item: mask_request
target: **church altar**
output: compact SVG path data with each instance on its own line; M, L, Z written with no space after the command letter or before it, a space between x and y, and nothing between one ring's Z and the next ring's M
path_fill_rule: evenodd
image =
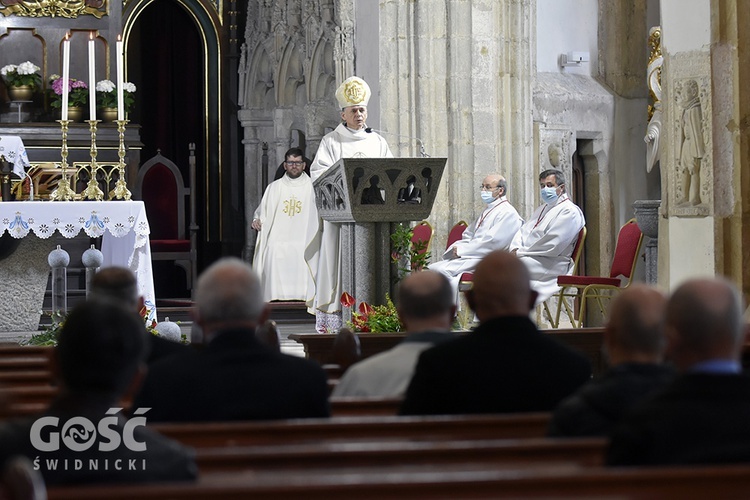
M150 229L143 201L100 201L54 202L54 201L0 202L0 234L22 240L14 253L0 262L0 279L7 285L0 288L0 331L28 331L37 329L49 272L49 267L46 257L54 247L45 241L57 232L65 238L73 238L82 232L91 237L102 237L103 266L120 266L129 268L136 276L140 293L144 298L156 320L155 298L149 239Z

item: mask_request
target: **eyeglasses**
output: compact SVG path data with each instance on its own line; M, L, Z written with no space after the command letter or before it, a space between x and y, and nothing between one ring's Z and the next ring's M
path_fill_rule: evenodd
M286 164L290 166L300 166L305 164L305 162L303 161L285 161Z
M493 186L495 187L488 185L480 184L480 190L493 191L499 188L501 186Z

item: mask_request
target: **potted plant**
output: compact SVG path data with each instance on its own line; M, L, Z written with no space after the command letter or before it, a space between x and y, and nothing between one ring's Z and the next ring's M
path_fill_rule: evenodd
M40 67L28 61L16 65L7 65L0 69L0 73L8 87L8 93L12 101L28 101L32 100L34 91L41 85L41 78L39 74Z
M386 303L382 305L372 306L364 301L359 304L358 311L353 313L351 322L348 322L348 326L355 332L386 333L401 332L403 328L395 306L388 294L386 294ZM356 303L356 299L349 294L345 292L341 296L340 301L343 307L353 307Z
M88 87L84 81L73 79L69 79L68 84L68 116L71 121L77 122L82 120L83 116L83 110L88 102ZM60 109L62 105L63 83L62 78L57 75L53 75L49 78L51 79L52 99L49 105L53 108Z
M96 87L97 105L100 110L100 115L103 121L111 122L117 119L117 89L114 83L108 79L97 82ZM123 83L123 94L124 112L128 114L134 102L134 94L136 90L136 86L130 82Z

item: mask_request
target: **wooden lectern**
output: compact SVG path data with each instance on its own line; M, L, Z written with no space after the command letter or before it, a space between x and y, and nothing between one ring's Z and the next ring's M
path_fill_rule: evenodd
M390 255L390 237L393 223L423 220L430 214L447 159L443 158L349 158L339 160L314 182L317 209L324 220L340 225L341 231L340 243L342 292L348 292L359 302L367 302L373 305L383 304L393 282ZM345 322L351 319L351 309L343 308L343 318Z

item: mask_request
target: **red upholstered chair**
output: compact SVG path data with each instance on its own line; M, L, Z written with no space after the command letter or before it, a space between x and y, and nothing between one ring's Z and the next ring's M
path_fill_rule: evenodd
M558 297L558 307L556 317L559 322L561 307L564 307L574 327L583 327L585 322L586 307L587 301L591 299L595 300L602 314L606 316L605 300L610 300L616 294L630 286L636 265L643 237L634 218L626 222L621 228L618 235L612 266L608 277L574 276L558 276L558 283L561 287ZM576 316L564 299L566 297L580 297L580 307Z
M571 256L574 263L573 269L571 274L575 275L577 271L587 233L585 225L579 232L578 238L575 245ZM543 303L543 310L548 320L553 328L557 328L559 325L559 320L561 309L561 302L558 297L557 311L554 320L548 305L549 299ZM574 324L572 309L570 307L567 303L563 301L563 304L572 324ZM558 276L558 286L560 283L560 278L565 278L566 274L562 276Z
M170 260L185 270L188 289L192 291L194 282L197 278L197 258L196 242L198 226L195 222L195 197L190 196L190 224L186 225L185 208L185 197L192 194L190 187L186 187L181 172L174 162L161 155L160 149L156 155L140 167L133 197L144 201L151 231L150 240L152 260ZM195 183L195 146L191 143L189 164L191 185Z
M423 221L414 226L411 241L413 250L416 250L418 254L423 255L428 252L429 247L433 233L433 228L427 221ZM414 268L414 265L411 266Z
M448 236L446 244L446 250L454 243L462 238L463 233L468 226L468 225L465 221L461 220L453 226Z

